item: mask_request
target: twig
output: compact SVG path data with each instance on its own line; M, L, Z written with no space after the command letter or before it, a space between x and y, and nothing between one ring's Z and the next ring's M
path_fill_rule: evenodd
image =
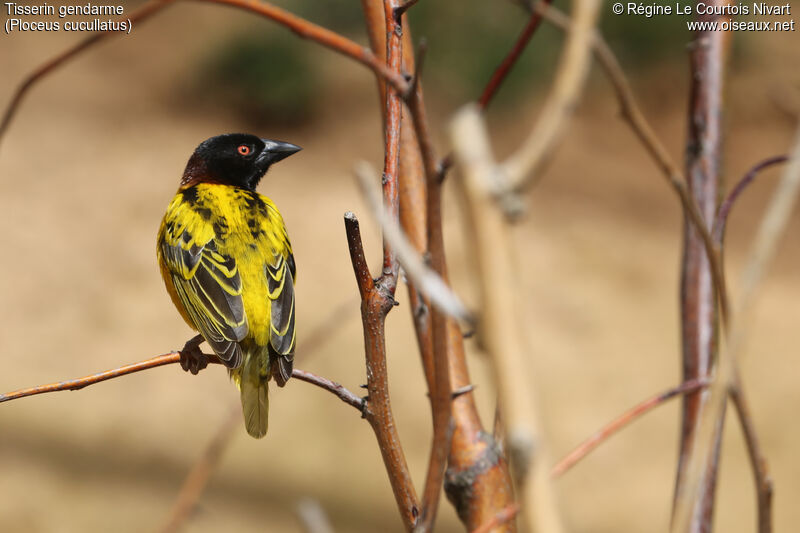
M489 521L475 529L470 533L489 533L499 527L511 521L519 512L519 505L513 504L502 509Z
M90 385L129 374L169 364L180 362L180 353L176 351L165 354L140 362L84 377L15 391L0 395L0 403L25 397L46 393L70 390L78 390Z
M374 283L368 268L364 254L358 220L353 213L347 212L344 217L348 245L355 276L362 299L361 307L365 346L368 397L362 412L375 433L397 504L406 529L410 531L415 526L419 512L416 494L396 429L391 408L386 363L385 318L393 305L393 301L380 287L381 279Z
M375 184L376 173L368 163L362 161L356 165L355 173L362 191L373 214L381 225L385 239L395 252L406 274L425 297L429 299L433 305L448 315L472 325L474 319L459 298L437 273L427 266L408 240L397 223L384 210L379 193Z
M786 162L789 157L785 155L768 158L760 162L750 169L745 175L731 190L717 211L713 226L712 235L716 244L721 247L723 239L728 217L735 202L743 191L752 183L760 172L765 169L774 165Z
M542 19L542 15L540 11L534 11L519 36L513 47L495 71L484 89L477 103L481 110L485 111L513 67L527 46L536 31L540 25ZM541 0L543 5L550 5L553 0Z
M29 74L25 78L19 85L13 97L5 109L0 127L0 143L1 143L16 113L19 106L29 90L41 79L84 50L106 38L121 33L110 31L95 33L70 47L38 67ZM143 5L138 9L128 14L119 21L130 21L131 24L143 22L150 17L174 2L176 0L153 0Z
M542 108L542 113L528 137L503 165L503 173L499 193L504 194L521 189L539 170L562 136L567 120L572 116L589 70L592 39L601 4L600 0L582 0L573 4L572 23L568 32L567 39L553 86Z
M77 390L103 381L162 366L176 363L180 361L180 352L175 351L140 362L99 373L71 380L58 382L15 391L0 395L0 403L40 394L70 390ZM337 383L305 371L294 369L292 376L300 380L310 383L327 390L335 395L345 402L360 410L362 402L358 397ZM212 363L219 363L213 355L206 354Z
M183 483L175 503L169 515L169 519L161 531L163 533L174 533L180 530L184 522L188 519L195 507L211 476L219 464L236 427L239 427L241 416L241 408L237 404L228 414L201 456L195 463Z
M554 478L559 477L587 455L603 442L633 421L658 406L677 396L691 393L699 390L709 385L710 380L705 378L691 380L669 389L640 403L606 425L574 449L558 462L551 470L550 475Z
M451 124L451 137L462 178L457 181L465 201L471 240L474 244L480 291L479 333L493 366L506 435L505 443L519 488L524 521L529 531L560 532L562 528L546 467L548 463L546 445L540 434L532 384L523 369L527 358L522 330L516 319L517 302L513 280L519 279L511 258L512 248L508 221L495 201L493 183L500 171L492 156L487 133L479 109L473 104L460 110Z

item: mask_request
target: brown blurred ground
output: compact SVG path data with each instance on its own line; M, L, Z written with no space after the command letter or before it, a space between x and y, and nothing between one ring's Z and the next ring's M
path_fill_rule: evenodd
M0 280L0 391L75 377L180 348L190 334L167 298L155 264L154 234L190 151L202 138L240 128L236 121L208 108L191 112L173 109L175 81L188 74L191 55L244 20L242 15L208 6L179 6L159 19L89 52L33 90L4 142L0 156L0 225L3 229ZM609 86L598 76L548 174L530 198L530 214L516 232L522 277L515 282L524 298L531 345L530 375L543 407L552 450L557 457L632 404L679 381L677 289L681 218L677 204L619 116ZM162 523L185 473L238 397L224 373L217 367L192 378L173 366L113 381L80 392L46 395L0 406L0 532L152 531ZM372 77L361 67L319 49L321 68L338 74L330 90L319 88L325 114L309 128L257 132L297 143L306 150L272 170L260 189L278 203L289 225L298 263L299 367L340 381L354 391L364 381L360 327L355 304L325 348L309 359L303 357L303 335L356 293L340 216L351 209L363 217L368 255L378 261L379 241L350 173L356 159L381 160L379 120ZM270 434L257 442L240 430L186 531L301 531L293 508L303 496L318 499L339 531L401 530L372 431L352 409L301 382L272 393ZM775 481L776 531L791 531L800 518L800 459L798 346L800 342L799 217L795 218L760 298L749 351L743 362L745 385ZM678 403L673 403L637 422L556 483L571 532L665 531L668 523L677 447ZM733 68L725 169L731 181L755 162L788 149L793 125L773 103L800 85L795 65L800 58L797 34L748 36L751 55ZM404 292L399 290L401 305L389 318L389 365L397 422L415 480L422 483L430 435L428 409ZM753 489L737 422L729 416L718 497L717 532L753 531ZM666 67L644 78L634 73L649 116L677 159L681 157L685 125L685 68ZM16 80L73 38L62 34L3 37L0 43L0 101L7 102ZM734 297L743 259L778 172L770 170L746 195L734 211L727 258ZM469 261L453 197L446 198L450 264L456 286L470 298ZM537 112L533 101L523 112L491 118L498 146L514 146ZM493 393L485 362L473 354L470 361L485 421L491 421ZM451 507L443 502L439 531L460 531ZM432 109L452 109L432 97Z

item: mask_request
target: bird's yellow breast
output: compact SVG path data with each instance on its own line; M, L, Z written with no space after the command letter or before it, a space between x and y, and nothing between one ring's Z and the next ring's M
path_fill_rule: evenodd
M249 328L247 337L259 346L265 346L269 343L270 321L270 301L268 297L267 266L275 264L279 257L286 259L291 255L291 247L282 217L274 204L270 199L251 191L223 184L201 183L178 191L167 209L159 234L159 243L173 235L181 235L187 231L193 241L185 245L204 246L213 240L219 254L233 258L239 271L243 304ZM176 292L159 248L159 261L166 284L173 301L189 325L198 330Z

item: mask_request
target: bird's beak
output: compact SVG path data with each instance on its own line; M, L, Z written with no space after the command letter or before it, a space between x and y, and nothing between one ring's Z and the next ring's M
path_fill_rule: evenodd
M272 164L282 160L291 155L301 150L301 147L290 143L266 139L262 139L265 145L264 148L257 158L257 163L264 168L265 168Z

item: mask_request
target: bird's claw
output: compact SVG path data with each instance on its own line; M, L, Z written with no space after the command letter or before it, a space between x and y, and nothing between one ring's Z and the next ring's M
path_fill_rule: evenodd
M207 355L202 352L199 346L203 341L202 337L198 336L186 342L184 348L180 352L180 364L183 370L190 372L194 375L198 375L199 371L207 367L209 363L209 359Z

